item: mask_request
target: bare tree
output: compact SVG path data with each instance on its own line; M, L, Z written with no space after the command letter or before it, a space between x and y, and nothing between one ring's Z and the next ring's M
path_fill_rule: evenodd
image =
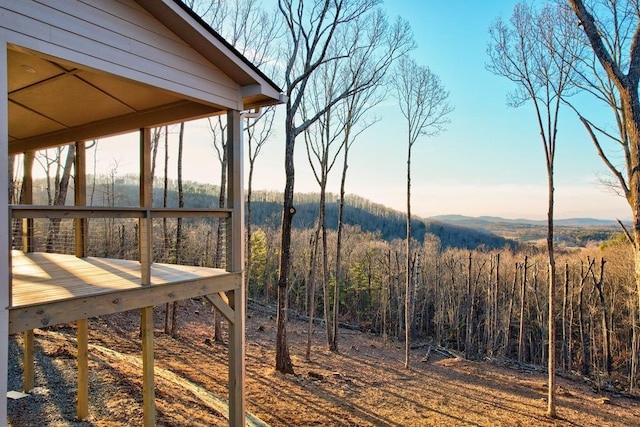
M571 26L566 7L547 5L539 11L524 3L515 5L512 17L507 24L499 17L489 30L491 39L488 48L489 61L488 69L497 75L507 78L516 84L516 90L509 95L508 104L516 108L531 100L539 129L545 156L548 189L547 244L549 272L548 333L549 350L548 365L549 378L547 414L552 417L556 417L555 400L555 310L556 268L554 252L553 228L554 208L554 164L557 135L557 126L562 97L569 95L571 88L573 62L580 52L580 47L576 38L570 36L575 29Z
M227 154L226 121L223 121L221 116L208 119L209 127L212 137L214 149L216 152L220 166L220 183L218 199L218 208L222 208L226 207L227 171ZM224 268L223 263L224 238L225 234L225 219L219 218L217 222L216 243L214 262L214 267L219 268ZM214 338L215 342L222 342L222 330L221 315L215 307L213 308L214 318Z
M262 149L273 134L273 125L275 114L275 109L271 107L262 111L257 118L247 117L245 129L246 133L247 151L249 165L246 196L247 201L246 208L246 236L245 285L247 288L247 295L249 295L252 270L252 246L251 242L252 236L252 209L253 177L256 161Z
M47 191L48 201L50 205L58 206L65 204L72 170L75 158L75 145L71 144L66 147L66 155L64 163L62 159L65 146L53 149L53 157L50 156L50 150L47 150L40 155L36 157L45 170L47 183ZM61 222L61 218L53 218L49 220L46 243L46 252L54 252L56 247ZM51 176L51 168L54 168L54 177Z
M360 48L358 44L344 46L333 54L328 53L337 29L349 25L356 19L374 8L378 2L374 0L316 0L310 4L291 0L278 0L278 7L284 20L287 34L286 45L288 49L284 75L285 93L288 98L286 106L285 121L285 170L286 180L284 192L278 286L278 302L276 336L276 370L285 373L294 373L289 352L286 333L288 302L288 287L291 262L291 227L293 216L296 211L293 202L295 175L294 161L295 139L328 110L339 101L368 86L372 82L361 82L361 86L356 86L351 82L347 82L331 101L306 117L300 117L301 104L310 78L320 66L349 57L351 53Z
M216 0L197 2L192 1L188 4L242 54L259 67L275 60L275 42L281 35L282 22L277 18L277 12L270 14L263 10L259 0L242 0L231 2ZM261 149L271 134L274 110L270 108L263 113L259 110L255 112L243 115L247 120L248 153L250 169L249 174L247 211L245 285L249 285L251 268L251 190L255 160ZM225 206L227 150L226 131L226 122L219 116L216 120L209 119L209 126L213 139L213 143L221 168L221 181L218 207L222 208ZM222 268L223 258L224 220L220 219L218 223L215 258L214 263L215 267ZM214 338L216 342L222 341L221 326L221 314L214 308L215 323L214 330Z
M638 92L640 77L640 7L636 0L619 1L611 0L584 1L580 0L568 0L586 38L585 42L592 54L579 57L577 82L581 88L606 105L610 107L616 132L609 132L606 126L600 125L584 116L574 104L570 104L574 109L585 127L600 157L614 178L608 184L627 200L632 214L633 230L630 232L620 223L634 250L637 302L640 309L640 100ZM607 150L606 141L614 141L613 150ZM618 165L617 159L622 154L623 159L622 166Z
M305 141L309 161L320 190L318 229L322 236L322 277L327 341L331 351L337 351L337 331L340 287L340 251L337 252L333 308L332 315L329 289L330 275L328 261L326 210L326 194L329 175L341 152L344 156L341 186L341 208L343 204L348 148L360 133L376 121L362 121L366 113L384 98L382 85L387 72L394 61L414 47L410 26L399 18L391 25L382 10L375 9L358 17L347 27L342 27L336 34L330 54L340 49L336 46L359 44L360 48L353 51L347 60L330 62L322 66L309 82L309 96L305 96L305 103L311 103L311 110L317 111L338 95L345 81L354 87L363 87L330 108L319 118L314 127L305 130ZM342 239L342 211L339 211L338 248ZM312 129L316 133L310 136Z
M445 125L449 122L448 115L453 111L453 107L448 103L449 92L445 88L438 76L427 67L418 65L412 58L404 57L399 61L399 65L393 80L393 85L400 109L406 120L407 130L407 186L406 261L405 290L405 368L409 369L410 365L409 360L411 315L410 311L411 303L411 260L411 157L413 145L423 136L435 136L444 130Z
M184 203L183 180L182 174L183 160L184 136L184 130L185 124L183 122L179 124L178 144L177 167L178 204L178 208L184 208ZM182 218L178 216L177 220L176 231L175 256L175 263L180 265L184 256L183 251L184 242L183 241ZM177 336L178 324L178 319L179 301L173 301L172 307L171 336Z

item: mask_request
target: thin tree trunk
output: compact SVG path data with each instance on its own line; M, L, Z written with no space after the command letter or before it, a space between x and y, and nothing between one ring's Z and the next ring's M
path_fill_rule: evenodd
M294 165L294 158L295 136L293 132L294 126L294 118L289 99L287 107L287 116L285 122L285 167L286 181L283 199L283 212L281 226L281 244L277 298L276 339L276 371L283 373L295 373L289 352L286 329L288 321L288 288L290 268L291 237L292 221L296 210L293 204L295 174Z
M637 316L638 313L634 298L632 297L630 302L631 308L630 312L632 328L631 353L631 358L629 378L629 391L631 392L635 391L636 387L637 376L638 368L638 356L639 344Z
M609 376L611 375L612 369L611 341L610 334L611 329L608 309L606 303L603 290L604 271L605 259L602 257L600 268L600 277L596 279L595 274L592 269L592 275L596 289L598 290L599 299L602 311L603 346L604 365Z
M520 314L519 338L518 351L518 361L522 363L524 360L524 335L525 313L526 291L528 267L528 256L525 256L523 268L523 273L521 285Z
M565 262L564 286L564 290L562 312L562 366L564 371L568 371L569 367L569 361L568 350L570 337L568 333L568 325L567 312L568 308L569 288L569 273L568 262Z
M221 166L220 188L218 206L221 209L226 207L227 166L228 160L228 155L227 144L226 141L221 144L222 149L220 166ZM219 217L217 227L216 252L214 264L215 268L224 268L223 261L223 256L225 232L225 220ZM214 341L218 343L223 343L222 328L222 314L214 307L213 313L214 315ZM218 121L222 130L222 136L224 142L225 127L223 126L221 121Z
M514 268L514 273L512 285L509 302L509 307L507 319L505 330L506 337L505 338L505 351L506 355L510 355L510 343L511 345L510 333L513 311L514 300L515 296L518 276L519 266L516 261Z
M184 121L179 126L178 152L177 167L178 202L178 208L184 208L184 199L182 175L182 165L183 153ZM177 218L176 237L176 263L181 264L183 255L182 252L183 241L182 230L182 218ZM171 336L177 336L178 326L178 316L179 302L174 300L172 309Z
M582 369L581 371L584 376L588 376L590 372L590 331L590 325L586 319L584 299L584 290L585 282L594 264L594 260L590 260L588 266L587 271L584 270L584 264L581 263L581 278L579 295L578 306L582 352Z
M406 263L405 286L405 369L410 369L410 344L411 338L410 334L411 316L410 310L411 302L411 225L411 141L408 145L407 166L407 217L406 228L407 232L406 239Z
M55 194L52 205L56 206L61 206L65 204L70 180L71 172L75 159L75 145L71 145L67 146L67 154L60 178L55 180ZM59 218L54 218L49 220L49 227L46 244L46 252L54 252L59 234L61 219Z
M550 140L554 143L547 157L548 179L548 230L547 243L549 262L549 280L548 323L548 382L547 415L553 418L556 418L556 405L555 392L556 378L555 351L556 347L555 324L555 310L556 268L554 252L554 187L553 164L554 147L555 137Z
M163 207L167 208L168 200L168 157L169 159L168 150L168 129L165 125L164 148L164 168L163 191ZM167 218L163 218L162 225L163 236L162 251L164 262L169 262L169 239ZM170 303L166 302L165 307L164 328L165 334L170 334Z
M470 250L468 258L467 281L467 291L465 307L466 321L465 344L465 356L467 359L471 359L472 348L472 303L471 298L472 290L472 276L471 278L472 270L472 254Z
M306 360L310 360L311 345L315 312L316 292L316 266L319 234L320 220L318 222L313 235L312 234L311 250L309 262L308 287L307 295L308 303L308 315L309 319L308 323L307 340L305 355Z
M493 332L494 336L492 344L492 355L497 351L498 333L498 320L499 322L498 313L498 299L500 284L500 252L496 256L495 284L493 299Z

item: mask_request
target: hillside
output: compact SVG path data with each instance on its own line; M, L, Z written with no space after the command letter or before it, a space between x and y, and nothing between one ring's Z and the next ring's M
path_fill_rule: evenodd
M406 239L406 219L405 214L355 195L348 195L345 202L344 222L348 225L360 227L362 231L378 234L383 240ZM507 245L514 247L516 243L502 236L495 235L492 231L430 219L424 220L416 217L412 221L412 237L418 241L422 242L426 233L435 234L440 240L443 248L449 247L467 249L474 249L482 245L491 249L501 248ZM251 223L260 227L280 228L282 205L282 194L278 192L255 191L252 198ZM134 180L138 178L128 176L119 179L111 185L98 185L94 193L93 202L98 205L108 203L120 206L135 206L138 202L138 187ZM218 205L219 187L201 183L187 182L183 185L185 193L185 207L206 208ZM296 214L293 221L293 228L309 228L314 226L318 216L318 205L319 195L314 193L295 194ZM327 194L327 226L334 231L337 227L338 215L338 197L333 194ZM171 182L167 197L167 207L177 207L178 200L175 182ZM163 192L157 181L153 193L153 203L157 208L162 206Z
M390 343L385 347L379 337L354 331L341 331L340 355L327 352L321 327L315 328L311 362L304 359L307 323L291 320L288 336L297 375L281 375L273 370L275 334L274 321L268 314L249 308L247 329L247 410L271 426L504 426L578 426L589 427L637 425L640 409L639 401L614 392L600 393L578 378L558 377L558 419L550 420L545 416L546 376L539 367L525 365L519 366L498 362L473 362L458 358L446 358L432 350L427 361L424 346L411 352L412 370L404 370L404 351L401 343ZM139 312L129 312L90 319L90 422L75 422L75 328L71 325L35 330L36 352L36 388L32 394L20 400L8 400L9 425L13 427L44 425L61 427L76 426L142 426L139 330ZM174 339L162 333L163 308L156 308L156 402L159 426L227 426L218 396L224 395L227 381L227 347L211 343L212 317L210 310L199 301L187 301L180 312L180 336ZM10 346L10 391L21 387L21 358L16 336Z

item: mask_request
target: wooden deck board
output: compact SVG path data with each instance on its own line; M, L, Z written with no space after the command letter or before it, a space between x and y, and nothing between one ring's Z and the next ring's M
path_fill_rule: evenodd
M12 305L10 309L10 328L13 333L35 326L48 325L111 313L234 289L241 285L241 273L231 273L221 269L153 263L151 269L151 285L141 286L141 270L139 261L98 258L94 257L78 258L72 255L41 253L25 253L12 251Z

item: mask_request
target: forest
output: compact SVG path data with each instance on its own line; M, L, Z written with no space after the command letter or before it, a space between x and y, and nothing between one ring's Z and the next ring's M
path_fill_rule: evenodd
M414 344L429 343L461 352L470 360L497 360L508 358L525 364L545 365L548 350L546 343L548 272L544 243L519 242L463 226L414 218L414 243L417 249L412 260L410 330ZM607 228L599 233L587 227L572 227L573 233L595 235L611 233L615 236L604 240L591 240L580 247L558 243L558 261L562 286L556 296L559 311L556 317L559 365L563 372L579 374L592 379L600 388L633 391L637 385L637 342L632 331L638 326L632 249L620 231L616 234ZM347 202L343 263L345 269L344 280L339 287L339 325L375 334L385 343L403 342L405 311L403 214L356 196L349 196ZM278 268L280 193L259 191L255 195L249 269L246 277L249 300L268 305L275 305ZM217 246L219 227L217 223L186 219L181 226L182 243L177 242L177 220L154 222L155 261L177 263L179 244L180 262L205 266L224 266L224 246ZM311 254L315 232L313 217L317 218L317 193L300 196L300 221L295 223L292 239L292 285L289 291L289 308L292 314L323 318L324 309L321 288L316 289L314 313L310 313ZM134 259L138 255L136 220L109 218L89 221L89 253L93 256ZM73 221L68 219L54 225L47 219L35 223L35 250L74 254ZM136 178L99 176L94 191L94 205L104 205L105 201L122 206L135 206L138 197L133 182ZM217 203L218 186L186 182L183 196L186 207L205 207ZM47 200L47 181L35 180L34 200ZM177 202L177 194L170 181L167 193L168 207ZM336 229L328 230L328 246L335 247ZM14 223L15 247L20 245L20 223ZM336 287L333 277L328 283L332 302ZM155 188L156 200L162 200L163 188ZM329 269L335 268L335 255L328 258ZM15 198L19 200L19 180L15 180Z

